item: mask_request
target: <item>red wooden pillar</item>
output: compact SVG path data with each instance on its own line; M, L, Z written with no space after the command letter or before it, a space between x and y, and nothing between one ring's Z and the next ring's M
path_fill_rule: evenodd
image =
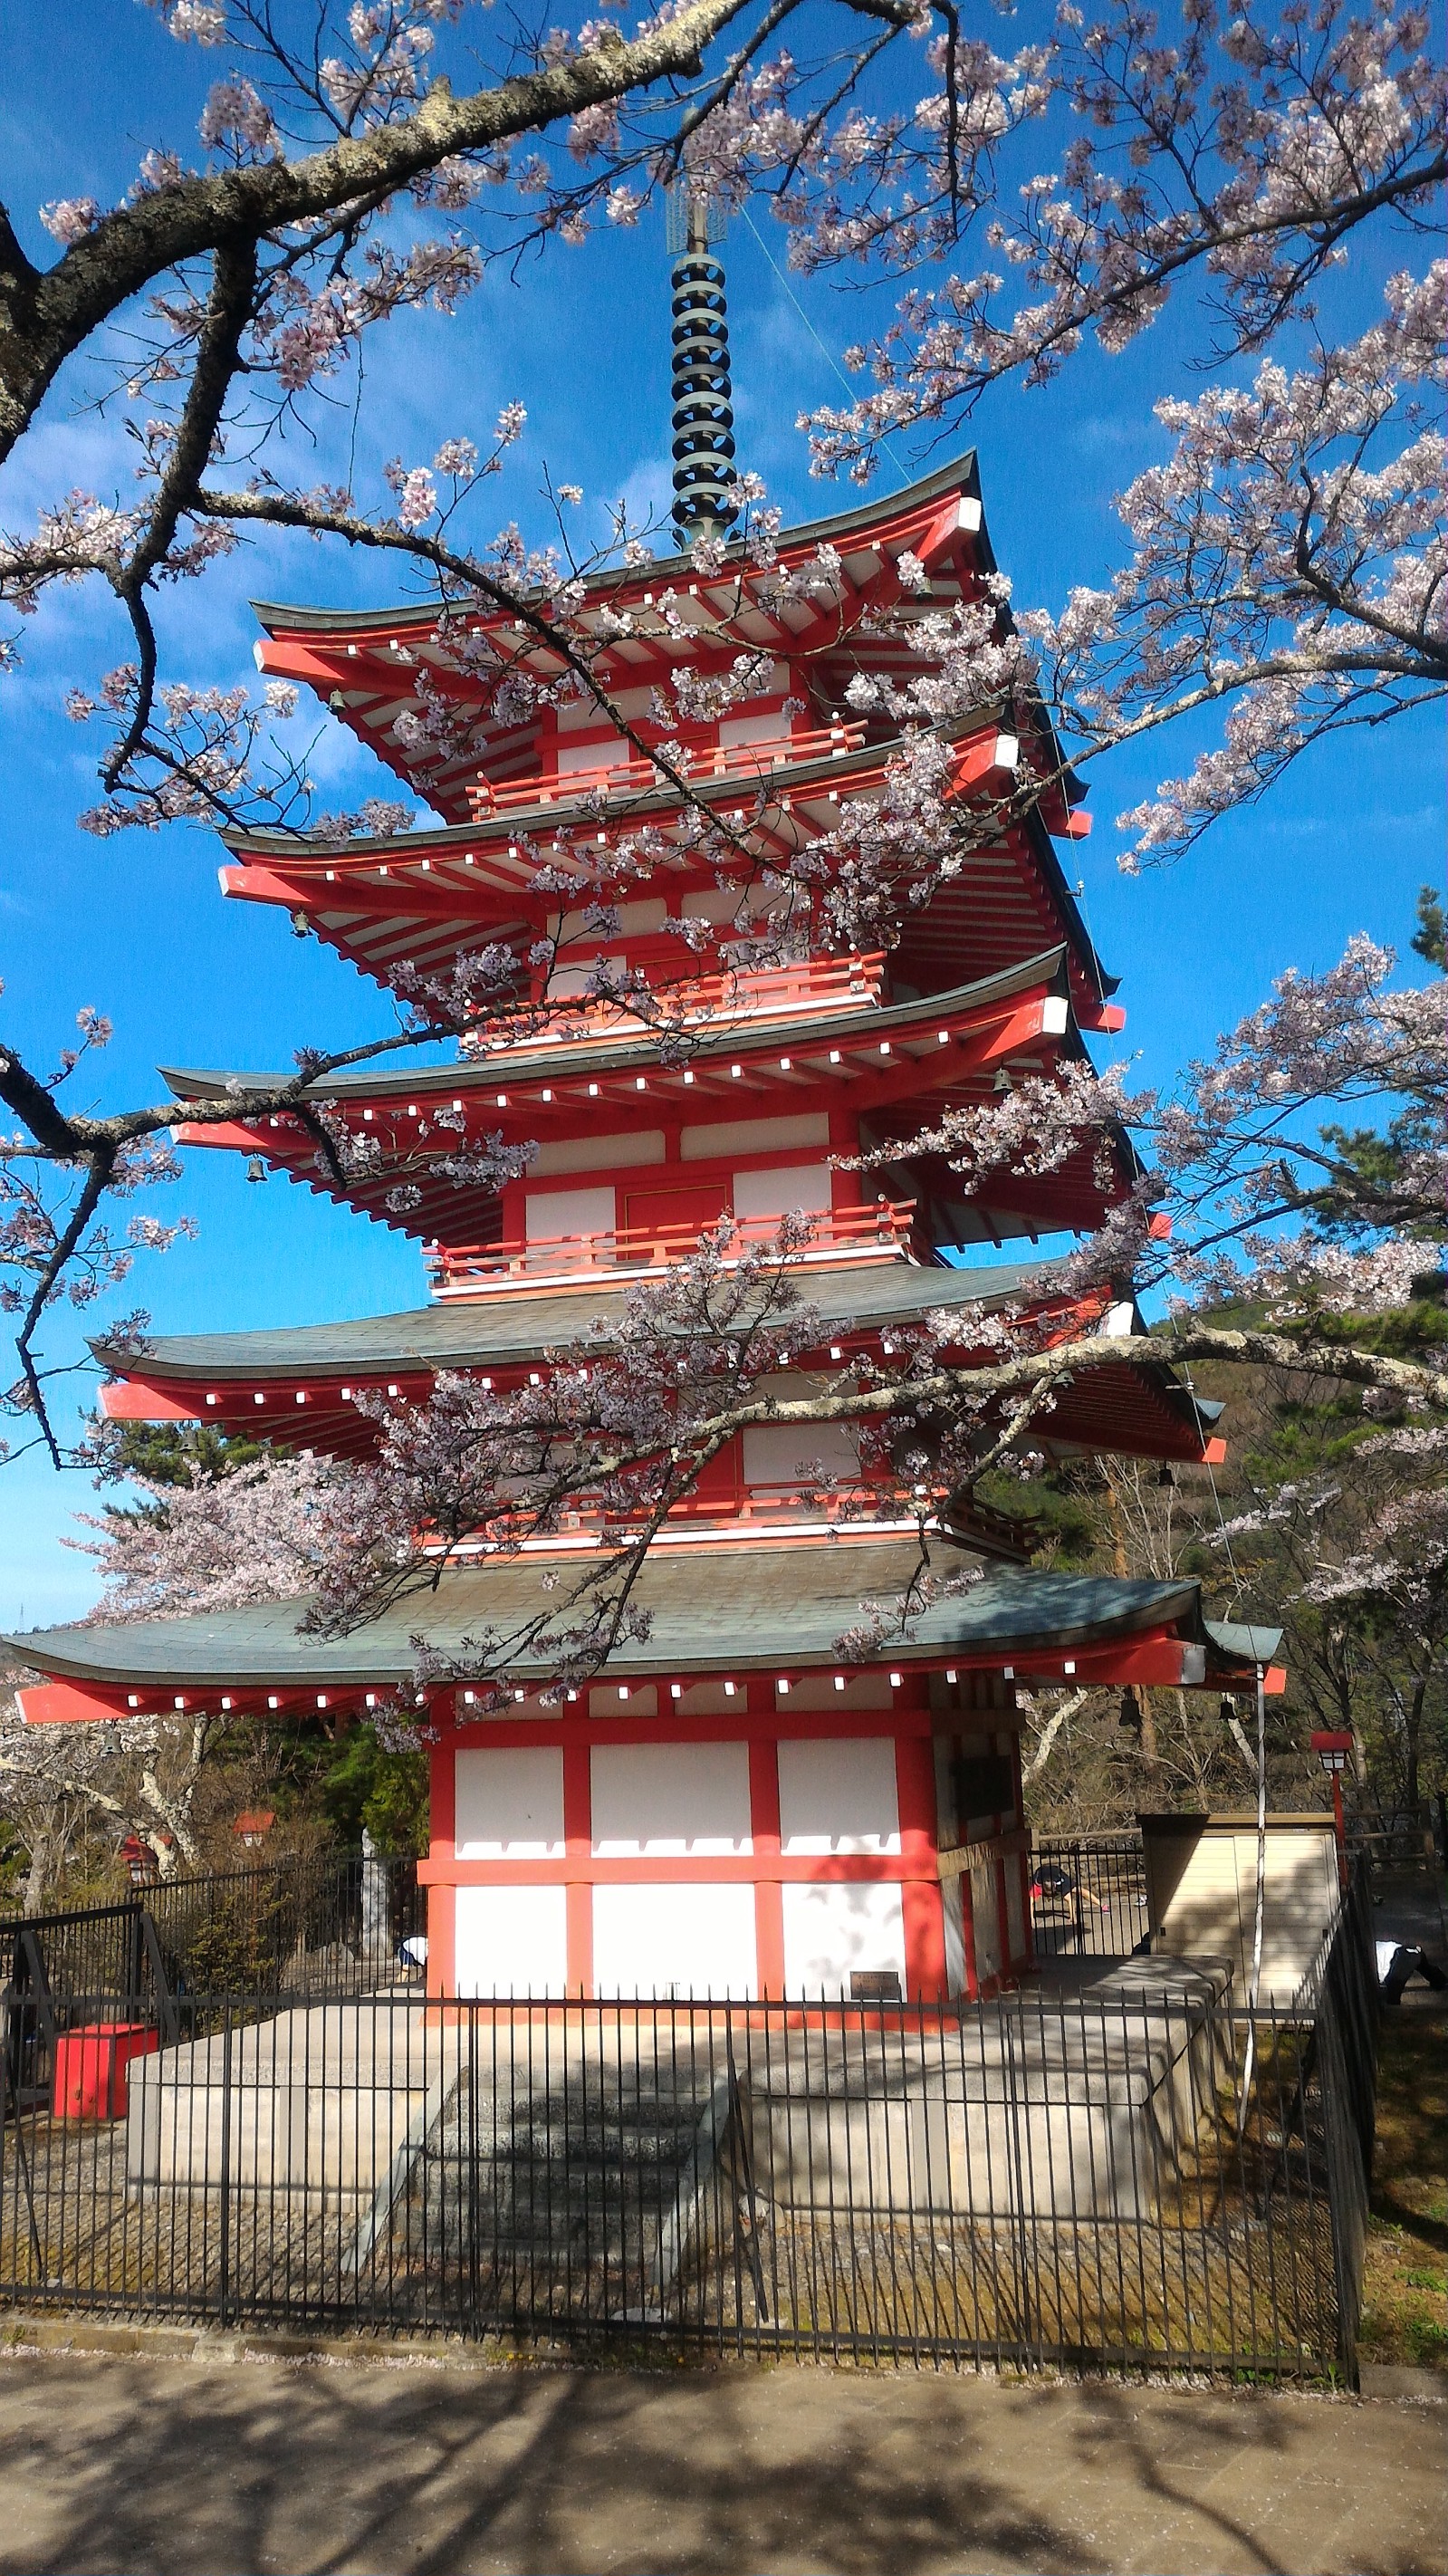
M756 1875L754 1891L758 1990L763 1997L781 1997L785 1990L785 1966L782 1889L778 1874L781 1832L776 1738L751 1738L749 1744L751 1835Z
M902 1856L908 1873L902 1886L907 1993L931 2001L945 1993L947 1982L943 1907L937 1860L938 1838L933 1746L929 1735L896 1738L896 1770Z
M433 1747L430 1762L430 1826L429 1861L446 1869L455 1868L455 1765L457 1738L453 1727L444 1725ZM446 1996L456 1993L455 1884L429 1884L427 1907L427 1990L429 1995Z
M566 1978L569 1991L589 1995L593 1989L593 1941L592 1886L588 1876L576 1874L592 1860L590 1748L586 1735L579 1729L565 1737L563 1748L563 1810L566 1881Z

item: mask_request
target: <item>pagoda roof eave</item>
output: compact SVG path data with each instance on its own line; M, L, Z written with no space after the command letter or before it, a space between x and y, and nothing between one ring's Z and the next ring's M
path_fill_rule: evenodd
M620 1643L603 1669L644 1678L691 1672L796 1670L839 1662L936 1666L948 1658L1020 1665L1098 1649L1122 1650L1146 1636L1201 1650L1196 1683L1228 1687L1273 1648L1278 1631L1224 1629L1206 1620L1198 1581L1162 1582L1029 1571L986 1574L959 1594L932 1602L874 1651L840 1656L840 1636L858 1622L860 1600L905 1592L920 1565L916 1540L762 1543L755 1536L708 1546L706 1577L698 1549L652 1554L641 1571L636 1598L651 1614L650 1634ZM0 1639L21 1664L64 1681L122 1692L391 1687L411 1681L419 1631L438 1655L466 1660L468 1640L553 1614L557 1560L526 1557L446 1572L435 1586L420 1584L367 1624L339 1637L300 1633L311 1603L304 1597L150 1622L85 1624ZM519 1680L552 1678L553 1663L521 1654L508 1670Z
M782 532L780 549L809 548L847 534L865 534L956 490L975 500L981 499L977 452L972 449L896 493L862 500L848 510L801 523ZM388 623L395 629L426 629L436 623L438 602L348 610L329 610L254 599L249 605L265 631L358 632ZM588 594L603 596L612 590L672 576L685 579L697 576L690 554L653 558L646 567L609 566L586 576ZM987 571L997 568L983 519L974 539ZM724 572L744 557L744 544L737 540L726 552Z
M344 841L222 830L215 836L234 854L256 853L271 858L289 857L291 864L335 865L338 858L364 863L395 859L404 863L411 850L484 846L491 835L501 842L540 838L582 818L591 830L600 818L591 811L589 787L456 824L442 822L387 836L354 836ZM858 770L880 770L906 748L906 737L897 735L850 750L828 751L798 762L783 761L773 771L736 770L688 777L688 798L703 805L730 802L775 782L792 794L827 781L846 786ZM666 782L621 793L612 819L626 832L680 806L680 791ZM951 727L939 727L939 738L953 745L986 733L999 714L998 702L984 702ZM712 883L713 862L699 861L695 873ZM581 875L578 892L586 894L590 880Z
M287 1447L301 1442L348 1456L369 1445L347 1399L358 1388L395 1381L407 1401L422 1401L438 1373L492 1371L502 1379L585 1342L591 1354L608 1356L630 1301L629 1285L599 1282L537 1299L447 1301L402 1314L226 1336L192 1336L151 1342L143 1352L92 1343L93 1355L133 1392L117 1402L103 1392L102 1411L111 1419L209 1419L229 1427L255 1416L235 1408L263 1393L283 1408L258 1427ZM1083 1297L1069 1290L1065 1263L1046 1261L976 1268L893 1263L863 1270L850 1264L799 1271L801 1321L811 1319L799 1349L800 1365L835 1337L856 1344L917 1325L931 1312L960 1314L959 1348L972 1346L971 1317L1012 1307L1047 1321L1057 1339L1091 1331L1102 1315L1104 1291ZM1165 1351L1151 1354L1146 1372L1133 1364L1090 1374L1083 1395L1061 1398L1060 1438L1073 1449L1104 1451L1200 1463L1224 1407L1196 1397L1180 1382ZM304 1412L292 1410L292 1390L303 1390ZM750 1329L746 1313L732 1329Z
M442 1369L529 1363L603 1323L624 1317L635 1286L602 1283L539 1301L458 1300L390 1315L221 1336L202 1335L150 1340L143 1352L113 1350L99 1337L90 1346L97 1360L120 1376L171 1377L196 1383L396 1368ZM1036 1261L969 1268L891 1263L870 1270L854 1265L800 1269L795 1276L803 1304L832 1330L851 1321L871 1330L914 1322L933 1309L978 1308L988 1312L1015 1301L1048 1299L1063 1283L1064 1264Z
M659 1036L645 1030L640 1036L512 1043L439 1065L370 1066L307 1083L299 1097L318 1101L369 1100L494 1087L502 1074L522 1094L530 1084L549 1084L599 1071L620 1075L659 1067ZM778 1057L782 1049L826 1046L862 1035L884 1038L1034 992L1056 992L1066 954L1064 943L1001 973L953 990L887 1006L756 1022L743 1012L717 1032L701 1030L691 1043L687 1063L696 1068L733 1055ZM276 1091L296 1078L291 1074L159 1066L158 1071L178 1101L234 1099L240 1111L249 1093ZM1055 1050L1084 1057L1084 1043L1069 1019L1065 1030L1049 1040Z
M556 908L559 897L539 898L528 884L534 862L522 857L505 863L500 854L504 842L556 831L567 809L556 803L467 824L438 822L405 834L359 836L341 844L268 832L222 832L217 836L234 859L264 861L281 876L286 893L267 898L342 917L362 891L350 882L367 870L388 865L405 872L419 861L456 858L487 848L490 833L499 845L475 883L462 888L456 876L434 881L425 898L406 872L389 890L389 908L402 917L422 899L441 917L457 906L459 920L476 918L479 930ZM1049 830L1037 811L1029 809L1014 821L1044 879L1078 973L1104 1003L1119 990L1121 979L1105 969L1087 929ZM786 773L791 794L828 781L843 788L861 767L877 769L904 746L901 736L856 752L804 763ZM620 823L628 830L678 806L677 793L666 788L632 795ZM725 802L762 783L743 773L694 783L701 802ZM702 865L665 864L655 873L669 886L713 882L711 869ZM367 885L368 909L374 909L378 888ZM384 969L368 964L363 969L386 981ZM498 871L515 875L514 884L499 883ZM587 879L579 878L579 899L588 892Z

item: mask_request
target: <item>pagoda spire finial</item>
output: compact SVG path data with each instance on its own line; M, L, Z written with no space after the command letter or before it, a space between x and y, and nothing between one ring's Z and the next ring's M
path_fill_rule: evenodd
M674 525L682 545L723 534L738 514L738 502L733 496L735 454L724 269L712 246L724 237L725 215L707 187L685 172L668 195L668 241L672 260Z

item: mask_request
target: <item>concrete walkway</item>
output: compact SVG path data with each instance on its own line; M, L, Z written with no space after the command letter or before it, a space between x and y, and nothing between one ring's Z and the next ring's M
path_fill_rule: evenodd
M1441 2406L1103 2383L1061 2385L799 2367L658 2373L263 2357L200 2340L194 2357L174 2358L174 2338L136 2353L14 2348L0 2354L0 2568L11 2576L349 2576L587 2575L609 2569L635 2576L779 2576L818 2569L852 2576L1069 2571L1098 2576L1235 2576L1238 2570L1305 2576L1443 2576L1448 2569L1448 2410Z

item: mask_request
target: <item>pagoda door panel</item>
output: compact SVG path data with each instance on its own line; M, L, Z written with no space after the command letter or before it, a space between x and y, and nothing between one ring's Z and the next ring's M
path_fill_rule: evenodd
M878 1881L788 1882L782 1888L786 1991L790 1996L849 1995L851 1975L857 1971L896 1972L903 1995L907 1988L903 1897L899 1883Z
M754 1890L751 1885L692 1882L596 1886L593 1916L594 1988L600 1997L714 1998L755 1996L758 1988Z
M722 1181L695 1183L668 1188L626 1189L623 1193L625 1227L631 1235L668 1235L673 1249L692 1248L693 1243L730 1211L728 1184Z
M567 1991L566 1888L561 1886L465 1886L455 1891L455 1991L461 1997L524 1996L559 1996Z

